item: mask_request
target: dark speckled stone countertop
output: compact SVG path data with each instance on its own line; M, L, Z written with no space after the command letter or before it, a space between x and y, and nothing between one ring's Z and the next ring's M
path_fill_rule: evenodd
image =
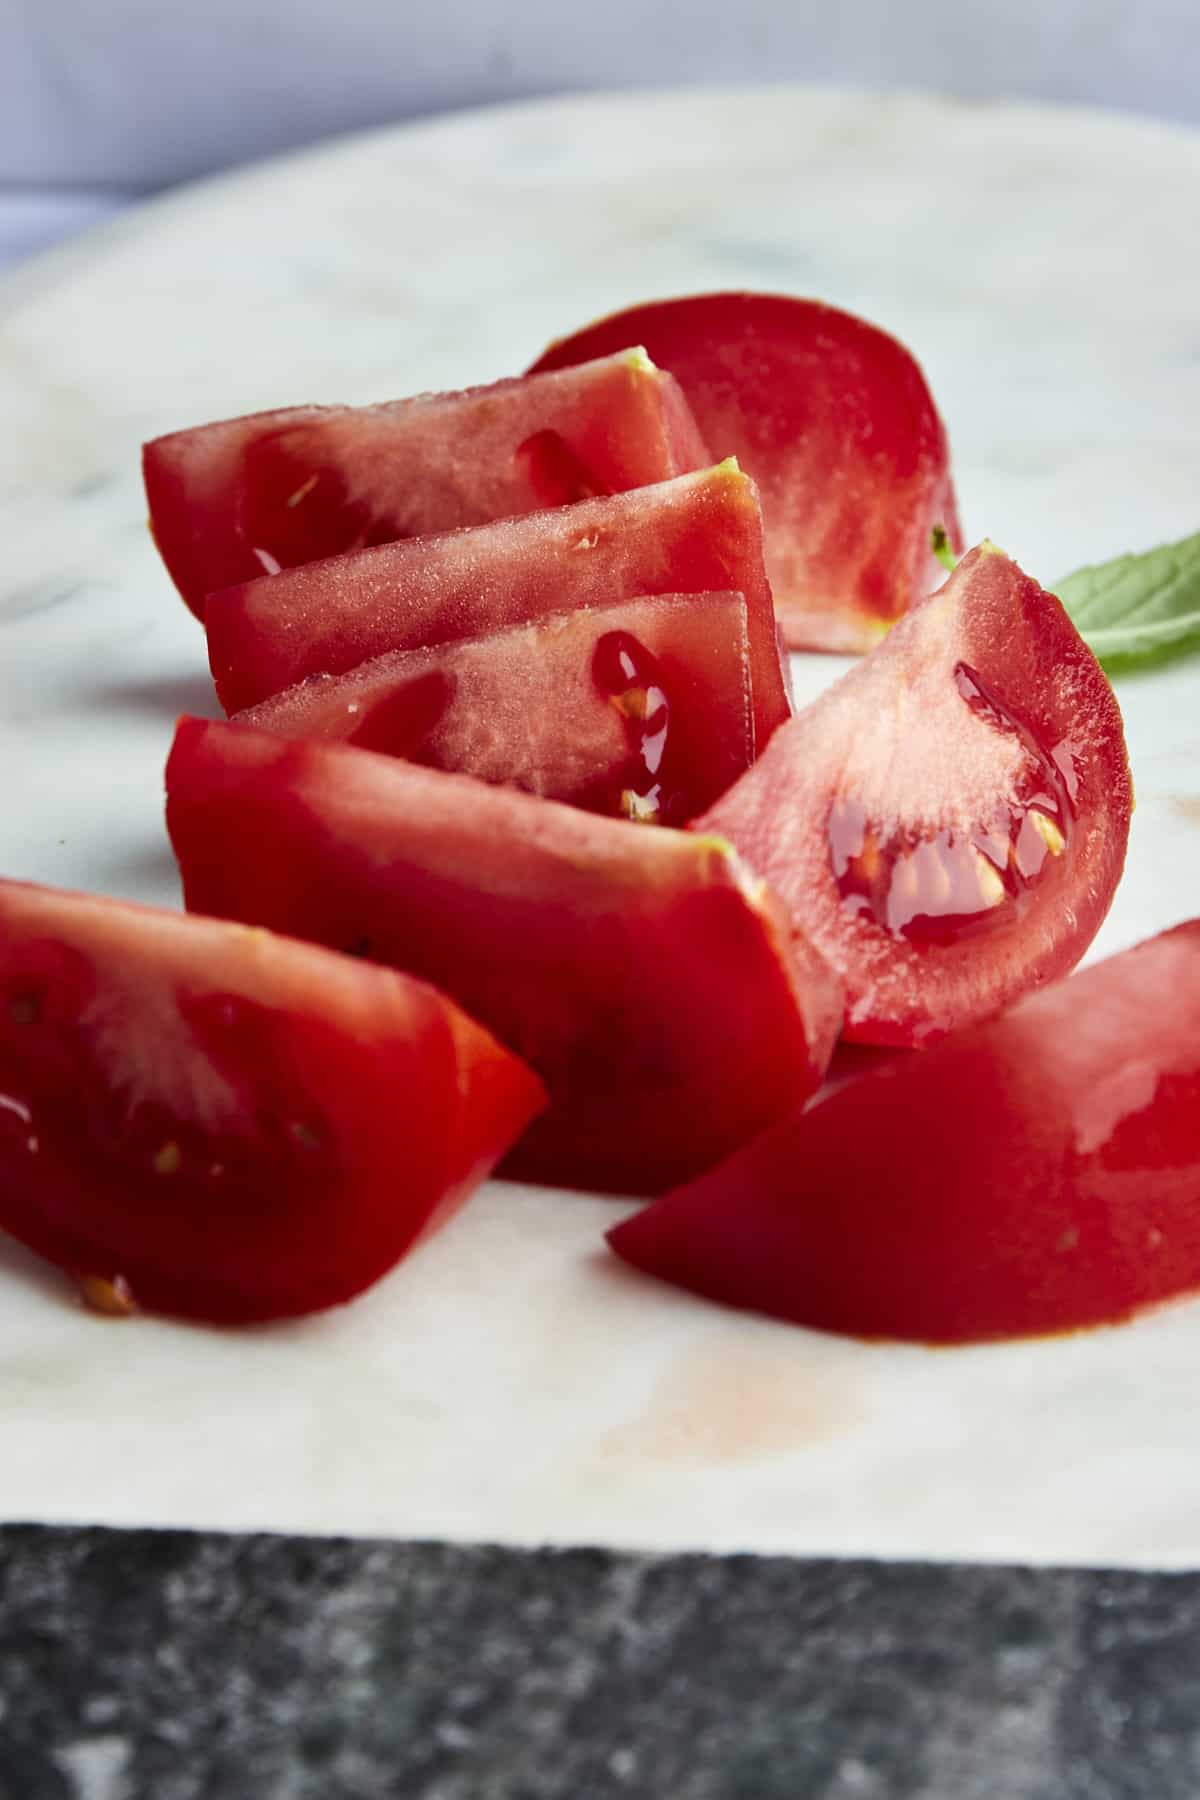
M592 1550L528 1553L488 1547L20 1527L0 1528L0 1800L375 1800L603 1800L1130 1800L1194 1800L1200 1793L1200 1576L696 1556L637 1557Z

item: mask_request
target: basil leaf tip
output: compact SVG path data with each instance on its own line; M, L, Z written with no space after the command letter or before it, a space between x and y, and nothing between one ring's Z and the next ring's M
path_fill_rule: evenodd
M1101 662L1119 667L1159 660L1200 647L1200 532L1189 537L1139 554L1125 554L1103 564L1083 567L1057 583L1054 590L1079 632Z

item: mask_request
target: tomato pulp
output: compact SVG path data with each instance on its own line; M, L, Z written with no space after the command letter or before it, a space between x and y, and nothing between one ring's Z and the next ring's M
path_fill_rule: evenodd
M173 433L145 445L142 462L152 530L168 570L190 608L203 619L206 594L262 575L371 545L468 525L656 482L703 466L711 460L677 384L637 350L619 352L568 371L365 407L309 406L266 412Z
M526 625L426 650L393 652L343 676L316 677L234 717L234 723L287 736L346 742L432 767L465 773L614 816L681 825L715 800L754 760L746 613L740 594L658 596L550 616Z
M550 1110L527 1134L509 1168L546 1181L618 1192L654 1193L714 1162L813 1092L828 1062L840 1017L842 992L819 957L791 934L769 894L723 841L608 819L461 776L429 771L345 745L287 741L233 726L185 719L178 729L167 770L168 822L190 908L268 925L407 970L439 985L539 1072L551 1097Z
M316 673L342 674L386 652L434 646L492 632L558 612L653 594L736 591L746 600L756 745L760 749L789 712L763 554L761 515L754 486L734 465L723 465L668 482L452 533L413 539L296 569L211 596L207 614L210 663L226 711L242 710Z
M537 1078L452 1003L417 981L261 932L138 906L8 882L0 884L0 1226L49 1260L148 1308L217 1321L246 1321L306 1312L347 1300L381 1276L475 1187L545 1100Z
M764 1311L805 1325L860 1336L955 1342L1060 1331L1115 1321L1144 1306L1200 1287L1200 921L1192 921L1023 1000L1000 1017L959 1033L919 1056L896 1056L748 1146L703 1178L664 1197L608 1234L616 1254L650 1273L734 1306Z
M792 648L849 651L869 650L896 617L938 585L942 573L931 552L933 527L942 526L953 549L962 548L945 430L919 365L898 341L857 317L811 300L753 293L717 293L647 303L614 314L552 344L533 366L535 371L560 369L637 342L676 376L714 456L736 455L759 486L766 526L767 567L785 637Z
M875 651L778 732L762 758L694 826L728 837L780 896L797 926L841 975L847 990L846 1035L861 1042L920 1046L1011 1001L1026 989L1065 973L1082 955L1108 910L1124 861L1133 796L1119 710L1110 685L1059 604L990 544L969 552L941 591L908 614Z

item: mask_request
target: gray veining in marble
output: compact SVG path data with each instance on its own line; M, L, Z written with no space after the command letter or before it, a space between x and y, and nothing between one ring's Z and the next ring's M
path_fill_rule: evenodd
M592 1550L522 1555L488 1547L0 1530L0 1800L531 1800L1192 1800L1200 1783L1200 1577L699 1557L634 1558Z

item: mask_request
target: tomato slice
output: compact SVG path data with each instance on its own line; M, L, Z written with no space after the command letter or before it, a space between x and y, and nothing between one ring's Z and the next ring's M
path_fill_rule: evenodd
M960 539L945 430L919 366L900 342L858 318L816 301L736 291L653 302L615 313L553 344L533 365L535 372L563 368L634 342L645 345L652 357L676 376L714 455L736 455L760 488L767 535L767 567L787 642L796 649L867 650L905 609L939 584L941 571L931 554L931 530L941 524L956 550Z
M1001 1017L963 1031L920 1056L896 1056L746 1147L718 1169L658 1201L608 1234L617 1254L640 1269L728 1304L855 1336L953 1342L1062 1331L1119 1320L1141 1307L1200 1287L1200 924L1198 919L1025 999Z
M189 607L203 619L206 594L267 573L375 544L481 522L659 481L703 466L711 460L676 382L639 351L617 346L616 353L567 371L366 407L310 406L271 411L176 432L145 445L143 469L153 534L169 571Z
M840 973L847 988L847 1035L860 1042L919 1046L1009 1003L1027 988L1066 972L1082 955L1108 910L1126 853L1132 793L1120 713L1111 687L1059 604L990 544L968 553L941 591L907 615L878 648L779 732L763 757L694 827L726 835L773 887L800 929Z
M307 1312L345 1301L377 1279L468 1195L545 1101L537 1078L452 1003L422 983L258 931L127 904L3 881L0 885L0 1228L103 1292L126 1294L147 1308L216 1321L246 1321Z
M318 676L235 717L234 723L287 736L346 742L443 770L458 771L614 816L681 825L717 798L754 760L745 604L739 594L653 597L555 615L498 633L426 650L393 652L343 676Z
M648 1194L709 1166L813 1091L829 1059L842 1008L840 988L818 957L790 936L769 895L720 840L594 816L521 793L338 745L284 740L224 724L183 720L167 767L168 821L190 908L264 924L400 967L436 983L539 1071L552 1098L549 1112L527 1135L509 1167L547 1182Z
M763 556L761 515L754 486L733 463L630 492L441 535L412 539L282 573L210 597L207 615L210 659L220 698L228 712L244 709L316 673L341 674L381 654L462 640L562 611L651 594L737 591L747 606L756 742L759 749L789 712Z

